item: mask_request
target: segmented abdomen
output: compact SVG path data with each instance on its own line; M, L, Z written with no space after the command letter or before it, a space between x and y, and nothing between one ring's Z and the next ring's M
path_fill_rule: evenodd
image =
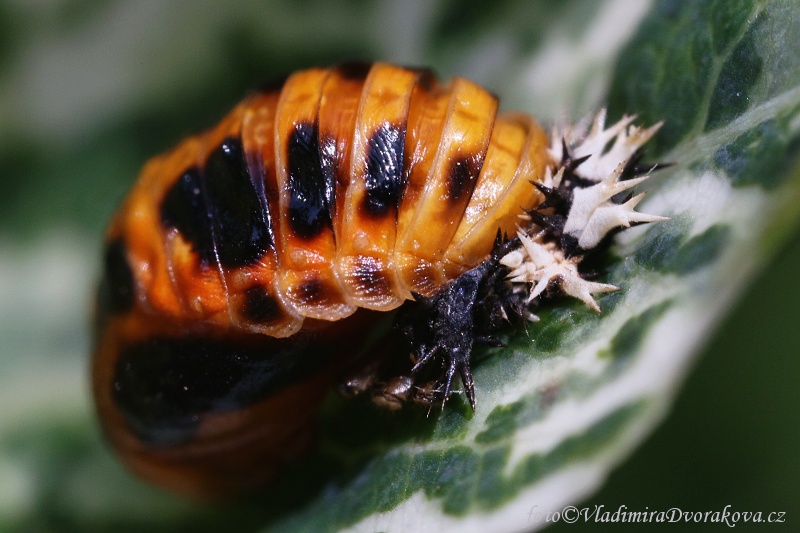
M540 180L549 161L546 134L528 115L498 114L496 98L471 82L457 77L444 86L426 71L376 64L299 71L288 78L279 89L265 89L242 102L212 130L188 139L169 152L150 161L112 225L109 239L123 242L133 274L137 302L146 309L176 318L196 319L284 338L296 332L307 318L331 321L351 315L358 307L379 310L395 309L414 292L431 295L444 283L486 258L498 228L513 234L520 210L541 202L530 180Z

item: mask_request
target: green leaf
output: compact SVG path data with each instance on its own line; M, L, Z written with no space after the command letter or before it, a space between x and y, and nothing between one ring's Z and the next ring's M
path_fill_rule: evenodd
M18 32L7 35L21 52L0 65L18 62L22 78L5 75L0 166L10 171L0 203L0 236L6 243L0 262L0 397L5 407L0 426L0 529L12 531L192 530L303 531L523 530L547 526L547 517L593 492L663 417L696 354L737 295L795 226L800 198L800 5L790 0L734 0L635 2L503 2L484 15L481 5L451 2L407 4L347 2L334 9L320 0L259 7L166 12L109 4L88 20L17 7L14 18L53 25L53 35ZM555 301L526 332L508 333L509 348L479 353L474 367L478 406L474 415L461 397L454 398L441 413L377 411L368 401L329 397L320 416L318 450L292 467L273 487L221 508L186 502L132 478L103 447L81 379L89 346L83 331L101 226L146 156L167 146L189 128L211 122L249 86L275 72L364 54L469 75L548 124L567 111L574 119L607 101L612 118L636 112L640 124L666 123L647 149L648 160L674 163L654 176L642 210L672 219L620 233L601 268L603 280L622 288L600 299L601 316L572 301ZM61 94L62 109L49 103L56 79L66 79L83 99ZM116 83L117 63L133 69L127 84ZM45 79L38 92L26 92L20 79ZM111 31L139 22L129 37ZM137 44L151 38L161 54ZM85 101L105 103L101 110L87 109ZM58 63L79 73L47 70Z

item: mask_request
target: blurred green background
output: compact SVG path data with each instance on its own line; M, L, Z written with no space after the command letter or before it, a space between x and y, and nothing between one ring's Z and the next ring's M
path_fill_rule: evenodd
M464 74L518 103L520 87L506 82L537 49L550 24L570 24L578 28L598 12L596 1L497 2L490 11L479 1L404 2L353 0L338 3L310 0L258 3L55 0L44 2L0 1L0 379L0 516L42 513L41 525L64 519L69 503L27 498L45 486L58 486L76 456L30 443L37 431L69 443L70 419L82 419L89 407L85 379L89 298L103 226L145 160L194 130L211 125L250 88L275 75L318 63L324 65L354 58L434 65L442 77ZM800 240L796 236L764 271L718 331L687 380L668 419L589 502L615 509L620 503L634 509L679 507L693 511L720 510L728 504L741 511L786 511L790 523L800 516L800 462L794 457L800 446L800 360L800 300ZM89 479L76 481L75 498L111 498L94 492ZM543 98L532 112L550 107L553 95ZM32 470L39 476L33 482L25 476ZM63 432L47 430L65 423ZM27 509L33 500L40 510Z

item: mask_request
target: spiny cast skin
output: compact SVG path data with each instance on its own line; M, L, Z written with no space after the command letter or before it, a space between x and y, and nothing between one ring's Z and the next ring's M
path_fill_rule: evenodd
M313 444L316 413L331 383L348 368L358 368L341 387L352 394L369 390L377 404L396 409L407 398L430 405L444 403L460 378L473 409L476 401L469 364L474 344L499 345L493 335L506 321L534 320L532 310L541 294L559 290L596 306L591 295L612 287L584 280L576 269L581 258L602 246L617 228L659 219L632 211L640 196L619 202L619 193L643 180L638 149L656 130L631 127L629 117L606 130L602 115L593 126L556 132L552 141L530 116L515 113L497 114L497 98L461 77L442 85L430 72L380 64L308 69L250 95L211 130L189 138L147 164L109 227L97 307L93 385L103 431L128 465L143 477L182 492L210 498L257 486L274 478L286 463L306 453ZM358 357L369 331L400 307L396 329L409 343L397 343L391 334L364 357ZM437 375L432 360L442 361L443 371Z
M628 116L608 130L604 129L605 111L596 117L591 133L571 134L569 143L581 157L570 154L566 134L554 133L552 138L561 140L560 150L552 149L553 156L560 155L557 174L553 178L551 168L547 169L542 182L530 181L544 196L545 200L526 212L528 222L518 229L517 236L510 240L498 232L492 252L482 263L449 282L432 298L414 294L417 305L404 306L397 323L407 338L417 359L412 371L412 377L438 352L445 360L444 378L435 384L435 389L415 387L413 379L404 381L405 387L393 386L390 399L382 392L377 403L395 408L409 398L420 397L426 402L439 401L443 404L451 393L454 374L459 373L468 401L474 411L476 405L473 380L469 366L473 345L503 346L493 335L507 323L515 324L538 320L533 311L547 289L552 294L564 294L581 299L596 312L600 311L591 294L617 290L616 286L586 281L577 267L585 257L604 250L615 232L632 225L667 220L663 217L638 213L633 210L643 196L621 198L619 194L647 179L645 175L666 165L640 165L642 155L638 148L657 131L660 123L646 131L633 127L625 131L632 118ZM608 153L602 151L610 138L608 131L612 132L617 141ZM616 161L617 167L605 176L609 161ZM596 150L595 154L585 154L587 145Z

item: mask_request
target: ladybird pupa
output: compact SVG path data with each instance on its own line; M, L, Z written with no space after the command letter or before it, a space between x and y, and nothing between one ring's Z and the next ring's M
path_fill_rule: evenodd
M644 181L655 167L639 164L639 148L659 129L634 127L630 116L606 128L602 112L590 127L559 130L549 137L531 116L499 112L495 96L462 77L443 84L428 71L375 63L310 69L293 73L281 85L253 92L210 130L188 138L147 163L107 230L104 269L98 299L93 370L94 393L104 433L129 466L142 476L179 491L208 497L264 484L313 445L314 417L324 396L344 368L356 365L362 371L343 388L352 393L369 391L382 406L398 409L405 402L444 403L459 379L473 409L476 403L469 363L474 344L497 345L494 333L506 322L535 320L534 303L548 290L560 290L598 310L593 295L616 287L583 279L577 265L618 229L663 218L634 211L641 195L620 202L617 195ZM409 341L391 363L352 360L368 331L400 307L394 332ZM429 362L437 357L444 362L440 373ZM384 375L399 365L406 368L396 375Z

